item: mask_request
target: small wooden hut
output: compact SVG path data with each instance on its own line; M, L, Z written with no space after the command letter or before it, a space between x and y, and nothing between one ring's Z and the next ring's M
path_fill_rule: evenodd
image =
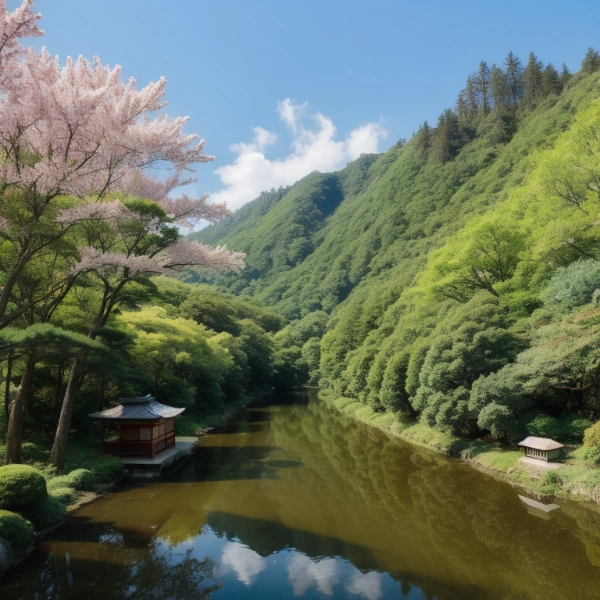
M116 425L119 429L119 438L115 440L102 442L99 449L101 454L110 454L126 457L152 458L175 445L174 418L185 410L184 408L175 408L158 403L153 396L148 395L140 398L121 398L118 406L102 411L90 414L90 418L98 420L106 424Z
M549 462L554 459L559 458L561 451L565 446L560 443L548 438L544 438L529 436L519 443L518 446L524 449L525 455L528 457L546 461Z

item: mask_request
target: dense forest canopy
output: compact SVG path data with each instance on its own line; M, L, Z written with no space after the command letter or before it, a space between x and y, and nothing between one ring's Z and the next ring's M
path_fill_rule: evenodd
M464 436L488 435L499 440L514 440L545 419L558 424L599 418L598 357L599 345L600 243L597 218L600 199L600 54L590 48L577 74L542 62L533 52L523 63L512 51L499 66L482 62L467 79L454 107L443 111L434 127L426 121L407 144L403 139L383 155L365 155L335 174L313 173L289 188L269 191L221 223L192 234L191 238L245 252L247 267L240 276L222 274L198 278L220 289L258 299L278 311L289 323L274 338L288 358L288 384L312 383L358 399L379 411L393 411Z

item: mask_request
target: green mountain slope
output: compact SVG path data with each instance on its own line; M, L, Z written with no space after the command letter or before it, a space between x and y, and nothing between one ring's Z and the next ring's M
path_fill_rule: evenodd
M580 296L583 303L554 304L544 291L551 283L566 297L578 276L595 285L596 256L600 257L596 231L600 191L600 140L599 74L581 72L559 93L540 95L534 103L502 107L460 118L447 111L440 118L430 150L423 142L423 130L405 146L398 145L382 155L363 157L336 174L313 174L278 194L266 209L266 196L248 205L225 224L197 233L200 240L247 252L248 269L244 278L222 277L213 283L227 290L255 296L278 309L291 323L278 337L303 366L313 381L369 403L377 409L401 410L419 416L432 425L469 435L486 430L499 437L509 437L512 425L542 411L557 417L575 411L596 415L595 358L596 338L591 333L585 348L553 352L561 339L591 331L576 311L591 310L588 287ZM455 118L454 156L440 160L436 153L446 127ZM585 275L562 273L573 262ZM493 394L491 380L502 385L506 395ZM535 332L540 322L551 327L543 336Z

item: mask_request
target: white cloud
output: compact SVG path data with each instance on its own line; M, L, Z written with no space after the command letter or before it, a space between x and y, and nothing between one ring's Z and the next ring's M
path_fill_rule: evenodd
M221 180L223 187L210 196L214 202L226 202L233 211L258 196L262 191L292 184L315 170L326 172L338 170L364 153L375 153L379 151L379 140L387 138L387 132L380 122L367 123L354 129L342 140L336 140L336 129L331 119L319 113L308 114L308 103L298 104L288 98L277 103L277 111L283 124L292 136L291 151L286 157L270 159L266 155L266 149L278 139L277 133L258 127L253 128L254 136L251 142L234 144L230 149L238 155L233 163L218 168L215 172ZM312 126L305 125L307 121L312 122Z
M382 585L382 573L372 572L367 573L355 572L352 576L345 584L346 591L352 594L361 596L367 600L378 600L383 596Z
M252 585L259 573L263 571L266 567L266 560L257 553L246 546L238 542L230 542L225 545L222 555L221 568L219 574L223 575L230 570L236 571L239 580L248 586Z
M309 588L314 586L323 594L327 596L333 596L333 587L339 580L337 573L336 559L323 559L319 561L313 561L305 555L296 552L291 555L288 564L288 579L294 590L294 594L296 597L304 595Z

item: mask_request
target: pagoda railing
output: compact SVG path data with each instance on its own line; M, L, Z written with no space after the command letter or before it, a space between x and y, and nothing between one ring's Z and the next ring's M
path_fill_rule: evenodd
M175 445L175 435L172 430L152 440L118 440L103 442L99 447L100 454L105 454L129 457L152 458L157 454Z

